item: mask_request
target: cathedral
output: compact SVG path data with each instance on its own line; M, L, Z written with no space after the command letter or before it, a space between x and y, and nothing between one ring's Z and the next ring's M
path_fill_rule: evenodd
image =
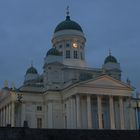
M6 86L1 90L0 97L0 126L5 126L10 125L13 127L23 127L23 124L27 123L30 128L52 128L75 129L137 129L137 122L135 109L136 103L132 99L132 94L134 89L128 80L126 83L121 80L121 71L120 64L116 58L109 52L108 56L104 60L104 62L101 68L92 68L87 66L85 58L86 37L85 36L83 30L79 24L71 19L68 10L67 12L66 19L58 24L55 29L52 38L52 47L49 49L44 58L43 72L40 74L34 66L32 65L27 69L23 83L17 90L15 87L10 88Z

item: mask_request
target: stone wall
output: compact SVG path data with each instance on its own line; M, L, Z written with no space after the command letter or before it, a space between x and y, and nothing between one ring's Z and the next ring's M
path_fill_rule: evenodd
M39 129L21 128L15 128L5 127L1 127L0 130L0 140L126 140L140 140L140 130L94 130L74 129Z

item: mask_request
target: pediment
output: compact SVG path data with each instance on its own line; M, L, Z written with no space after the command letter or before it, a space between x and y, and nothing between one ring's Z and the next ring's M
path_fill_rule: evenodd
M100 87L105 88L116 88L114 87L119 88L125 88L133 90L131 89L133 88L124 83L109 76L105 75L99 77L98 78L89 80L84 82L79 85L81 86L92 87L99 88L97 87L102 88Z

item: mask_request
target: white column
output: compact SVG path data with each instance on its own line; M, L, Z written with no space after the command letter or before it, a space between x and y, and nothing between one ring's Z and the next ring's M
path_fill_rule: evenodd
M5 127L7 125L6 122L7 119L6 112L7 114L6 109L6 105L5 108Z
M11 124L11 104L9 104L9 124Z
M1 107L1 126L3 126L3 109Z
M8 104L6 107L6 126L8 123Z
M9 103L7 106L7 124L9 124Z
M5 127L7 124L7 106L5 106Z
M48 128L53 128L53 106L52 101L49 101L48 106Z
M4 111L4 106L3 108L2 111L3 109L2 114L2 126L4 126L4 116L5 118Z
M120 112L120 123L121 129L124 129L124 112L123 103L123 99L120 95L119 100L119 106L120 110L119 108Z
M97 96L97 100L98 112L98 119L99 129L102 129L103 128L102 119L102 107L101 96Z
M3 126L3 109L1 107L1 126Z
M134 129L133 124L133 114L132 107L130 107L129 110L129 117L130 125L130 129L133 130Z
M3 107L3 126L5 126L5 107Z
M76 128L76 101L74 96L73 101L73 111L74 119L73 117L74 124L74 128Z
M68 98L68 114L69 118L67 119L69 119L69 123L68 128L72 128L72 118L71 113L72 115L71 104L71 100L72 99Z
M92 128L92 122L91 109L91 99L90 95L87 95L87 120L88 128Z
M5 126L5 119L6 121L5 116L5 106L3 109L3 126Z
M1 114L1 126L3 126L3 107L1 110L2 113Z
M3 125L3 109L1 107L1 123L0 121L2 127Z
M70 101L70 110L71 114L70 112L71 118L70 116L71 120L71 128L74 128L74 119L73 106L73 98L71 96Z
M81 119L80 106L80 95L76 95L76 111L77 119L76 120L77 124L77 128L81 128Z
M113 96L109 96L109 102L110 116L110 127L111 129L115 129L115 120L114 113L114 109Z
M10 103L8 106L8 115L9 113L8 118L8 123L11 124L10 120L11 116L10 109Z
M68 128L70 128L70 116L69 103L69 97L66 101L66 119L67 119L65 123L67 123L65 126Z
M14 127L15 127L15 105L13 101L11 104L11 112L12 110L11 115L11 126Z
M47 106L45 102L44 107L44 114L45 112L44 117L44 128L47 128L47 124L48 126L47 121Z
M25 103L22 103L21 106L21 126L25 125L24 124L25 118Z
M1 125L1 118L2 120L1 115L1 108L0 111L0 127Z

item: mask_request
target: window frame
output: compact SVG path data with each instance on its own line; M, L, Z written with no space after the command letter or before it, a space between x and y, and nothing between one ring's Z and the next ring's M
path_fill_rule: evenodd
M70 50L66 50L66 59L69 59L70 57Z

